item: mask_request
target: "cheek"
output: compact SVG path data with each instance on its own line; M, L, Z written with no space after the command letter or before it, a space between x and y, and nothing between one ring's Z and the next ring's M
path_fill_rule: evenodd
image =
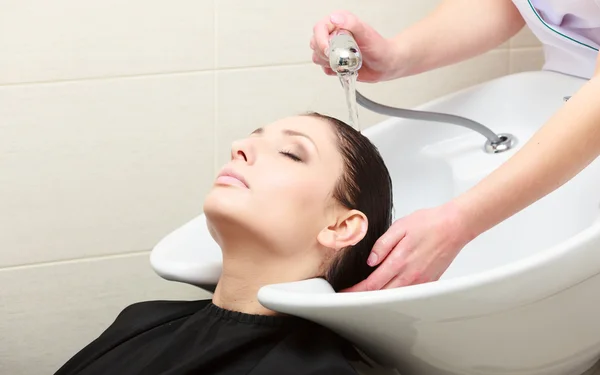
M318 214L325 209L326 203L331 194L331 188L328 183L327 179L314 176L303 176L296 173L285 173L276 175L264 180L260 194L260 201L273 209L293 214L295 216L300 215L304 212L313 215Z

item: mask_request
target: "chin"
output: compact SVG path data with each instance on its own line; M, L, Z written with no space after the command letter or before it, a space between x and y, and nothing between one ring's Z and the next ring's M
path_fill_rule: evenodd
M206 219L208 228L213 238L217 243L221 244L220 238L224 236L228 233L233 232L247 226L248 222L251 222L251 216L248 211L250 206L248 201L240 192L230 188L216 187L209 192L204 201L203 209Z
M280 237L277 230L273 230L274 225L268 225L273 223L260 214L260 209L255 209L253 204L243 195L238 192L222 191L227 189L216 188L210 191L204 202L203 209L206 219L207 227L214 240L222 247L240 240L245 241L259 242L266 246L267 243L271 244L275 242L273 236Z
M229 218L229 220L234 220L236 216L243 214L243 207L247 206L248 202L243 202L243 199L234 191L227 191L231 189L216 187L209 192L204 201L203 210L208 220L221 220Z

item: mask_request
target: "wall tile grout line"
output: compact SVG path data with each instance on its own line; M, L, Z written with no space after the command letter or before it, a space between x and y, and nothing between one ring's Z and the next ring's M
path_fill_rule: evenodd
M312 62L296 62L292 63L287 63L268 65L262 65L239 67L227 67L216 69L205 69L169 72L151 73L124 75L120 75L101 77L87 77L72 79L55 80L45 81L18 82L16 83L0 83L0 88L21 87L39 85L64 84L84 82L103 81L126 79L147 78L162 77L198 74L204 74L221 71L233 71L256 70L277 68L286 67L295 67L308 66L312 65Z
M0 273L10 271L43 267L47 267L59 265L79 263L82 262L94 261L125 258L141 255L149 255L152 250L137 250L135 251L131 251L114 254L97 256L91 256L79 258L64 259L52 261L45 261L33 263L4 266L5 267L0 266ZM150 268L150 263L148 259L148 265Z
M185 70L180 71L151 73L107 76L99 77L85 77L70 79L63 79L44 81L36 81L5 83L0 83L0 89L14 87L22 87L38 85L64 84L86 82L101 81L105 81L125 79L148 78L198 74L230 71L256 70L285 67L294 67L309 66L313 64L312 62L301 62L285 63L266 65L259 65L235 67L224 67L216 68L218 63L218 58L216 55L214 59L215 69L209 69ZM542 50L542 46L516 47L512 46L507 48L501 48L495 50L523 51L531 51ZM215 37L215 49L219 47Z
M218 42L218 0L213 0L213 40L214 68L215 70L213 76L213 96L214 94L213 103L213 175L216 175L218 167L218 137L219 117L218 110L220 106L219 99L218 76L219 72L218 68L219 64L218 53L219 49Z

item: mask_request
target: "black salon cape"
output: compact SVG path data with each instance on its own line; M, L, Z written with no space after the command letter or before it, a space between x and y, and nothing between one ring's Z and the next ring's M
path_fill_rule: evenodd
M299 318L287 316L266 316L250 315L221 309L208 300L198 301L156 301L137 303L123 310L112 325L94 341L69 360L55 375L271 375L357 375L345 356L348 346L340 338L324 328Z

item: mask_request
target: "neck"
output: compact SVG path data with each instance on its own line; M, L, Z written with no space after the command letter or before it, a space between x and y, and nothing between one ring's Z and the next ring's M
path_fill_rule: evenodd
M243 246L222 246L223 258L222 273L214 293L212 301L216 305L225 309L249 314L262 315L277 315L277 313L261 305L256 297L260 288L266 285L297 281L312 277L309 272L319 266L306 257L302 259L280 256L278 252L271 251L263 246L248 246L248 242Z
M276 315L276 313L266 308L260 304L257 298L257 293L261 287L270 284L260 279L261 275L256 273L251 277L247 269L243 274L233 270L239 268L228 264L224 260L223 265L223 270L212 299L213 303L218 306L225 309L255 315Z

